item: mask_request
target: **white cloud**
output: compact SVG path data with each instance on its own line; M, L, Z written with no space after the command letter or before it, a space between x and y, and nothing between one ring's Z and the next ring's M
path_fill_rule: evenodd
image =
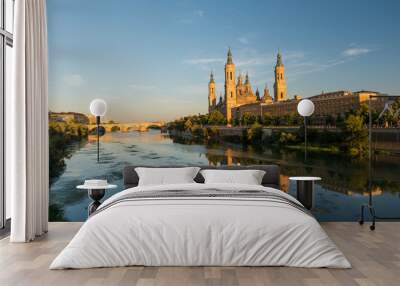
M180 19L179 20L180 23L185 24L192 24L198 19L204 17L205 13L203 10L195 10L188 15Z
M219 63L224 62L224 59L222 58L195 58L197 59L192 59L184 60L184 64L202 65L210 64L215 63Z
M72 74L68 75L65 75L63 78L63 80L67 85L75 87L78 87L84 84L84 80L80 74Z
M241 36L243 37L239 37L238 40L239 42L246 45L249 44L249 41L247 37Z
M204 15L204 11L202 10L196 10L195 13L195 15L200 16L198 17L203 17Z
M276 54L261 54L257 52L250 55L246 55L242 57L239 57L236 61L236 66L241 67L259 66L262 65L268 66L272 66L275 64L276 60ZM289 53L283 55L283 60L286 62L290 62L290 61L294 62L304 58L304 54L300 52L287 52Z
M349 48L345 50L344 50L342 54L345 56L350 56L350 57L363 55L368 53L372 51L371 50L367 48L358 48L354 47L356 48Z

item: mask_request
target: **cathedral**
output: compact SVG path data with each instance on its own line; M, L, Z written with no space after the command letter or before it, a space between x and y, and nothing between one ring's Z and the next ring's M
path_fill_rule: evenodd
M216 97L215 82L213 73L211 71L210 80L208 86L208 109L210 113L215 110L220 111L226 118L228 123L232 122L232 109L241 106L258 103L266 103L266 104L275 102L284 101L287 99L286 86L284 74L284 67L281 54L278 51L277 62L275 68L274 100L272 98L267 87L264 88L263 96L261 98L258 89L254 92L250 82L248 73L244 76L240 73L236 79L235 66L234 64L231 50L229 48L227 56L227 61L225 65L225 74L224 97L220 96L218 103Z

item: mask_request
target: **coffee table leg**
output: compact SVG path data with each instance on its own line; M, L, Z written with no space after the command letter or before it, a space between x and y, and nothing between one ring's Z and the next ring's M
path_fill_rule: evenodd
M105 189L89 189L88 191L88 195L93 201L88 207L88 216L89 216L94 212L97 210L97 209L101 204L100 200L104 197L105 193Z
M297 199L309 210L313 208L314 202L314 182L312 181L297 181Z

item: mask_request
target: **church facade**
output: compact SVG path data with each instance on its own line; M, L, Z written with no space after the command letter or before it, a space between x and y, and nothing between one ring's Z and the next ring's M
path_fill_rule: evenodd
M217 103L215 84L213 73L211 73L208 88L208 112L219 110L225 117L229 125L236 119L241 119L245 113L249 113L258 116L262 116L266 114L275 117L282 117L289 115L297 114L297 106L302 97L296 95L291 98L287 98L287 89L285 79L285 68L283 64L282 55L278 51L276 64L274 70L275 80L274 84L273 99L270 95L268 88L264 89L263 95L261 98L258 90L253 91L248 74L244 76L240 74L236 77L234 64L231 50L229 49L225 66L225 75L224 96L221 95ZM317 121L324 122L325 118L329 116L343 116L349 111L358 109L372 97L371 106L377 110L382 110L389 99L382 97L375 97L382 94L378 92L361 90L353 92L344 90L340 90L327 93L323 92L320 94L308 97L315 105L315 110L313 117Z
M267 87L264 88L263 95L261 98L258 88L255 93L250 83L250 79L247 72L245 76L240 73L236 78L236 71L231 50L229 48L225 68L225 73L224 96L221 95L217 103L214 75L211 71L208 87L208 109L209 113L215 110L220 111L225 117L229 125L236 116L235 110L239 107L252 106L256 106L262 104L271 104L274 102L287 101L287 92L285 78L285 72L281 54L278 53L275 69L274 100L271 96Z

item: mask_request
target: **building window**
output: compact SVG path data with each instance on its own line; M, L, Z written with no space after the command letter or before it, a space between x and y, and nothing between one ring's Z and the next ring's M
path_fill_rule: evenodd
M7 99L11 91L11 74L12 60L13 30L14 0L0 0L0 61L1 65L0 72L0 147L0 228L4 228L5 224L6 218L10 217L10 209L9 207L10 195L6 194L5 181L5 169L4 158L6 153L4 149L5 137L5 129L6 127L4 122L6 107L8 103Z
M233 92L231 92L231 98L233 98Z
M230 80L232 80L232 72L230 72Z

